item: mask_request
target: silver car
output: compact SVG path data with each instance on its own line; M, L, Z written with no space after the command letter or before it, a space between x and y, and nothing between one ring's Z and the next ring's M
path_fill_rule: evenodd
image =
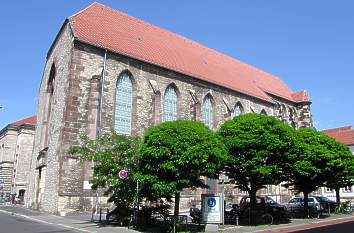
M290 213L291 215L296 217L299 216L303 216L304 210L304 198L302 197L293 197L286 205L287 209ZM322 210L320 203L313 197L308 197L308 204L309 212L309 216L313 217L317 217L321 214Z

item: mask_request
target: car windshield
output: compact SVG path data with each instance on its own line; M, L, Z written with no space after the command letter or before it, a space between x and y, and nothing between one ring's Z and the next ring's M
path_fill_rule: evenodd
M250 204L250 198L249 197L243 200L245 201L242 201L246 204ZM256 200L256 204L261 204L262 202L261 198L257 197Z
M323 201L331 201L326 197L321 197L319 198Z
M268 204L273 205L278 203L276 202L272 199L273 198L268 197L266 197L265 202Z
M314 198L310 198L309 196L308 201L309 202L314 202Z

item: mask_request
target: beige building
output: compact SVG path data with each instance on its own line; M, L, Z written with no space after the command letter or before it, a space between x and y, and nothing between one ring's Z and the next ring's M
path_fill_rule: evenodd
M323 130L322 132L347 146L352 152L354 157L354 130L351 125L338 128ZM344 187L339 190L340 196L342 201L348 200L353 202L354 200L354 185L350 186ZM321 187L320 189L320 193L325 196L333 200L334 201L336 201L336 195L335 190L325 187Z
M10 193L16 193L17 197L24 201L24 196L28 189L30 165L33 148L34 135L35 133L36 117L32 116L8 125L0 131L0 193L3 198L9 197Z
M217 130L224 121L236 115L251 112L275 116L295 128L312 126L311 100L305 91L294 92L279 78L190 40L100 4L95 3L65 21L48 52L39 93L38 118L31 169L30 197L35 208L55 213L66 214L72 212L89 210L94 200L90 184L92 173L92 164L80 162L78 158L67 153L68 147L79 144L82 133L94 139L100 132L114 130L125 135L142 136L146 129L163 121L185 119L203 121L211 130ZM220 192L220 187L215 183L210 182L212 192ZM189 198L197 198L197 193L186 191L185 196Z

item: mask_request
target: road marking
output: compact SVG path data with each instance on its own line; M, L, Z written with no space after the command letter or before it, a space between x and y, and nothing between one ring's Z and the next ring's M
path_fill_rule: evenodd
M25 215L11 212L3 210L0 209L0 212L11 215L20 217L31 220L37 222L49 225L59 226L70 229L83 232L87 232L91 233L94 231L85 230L87 229L82 229L78 228L63 224L59 223L53 223L38 219Z

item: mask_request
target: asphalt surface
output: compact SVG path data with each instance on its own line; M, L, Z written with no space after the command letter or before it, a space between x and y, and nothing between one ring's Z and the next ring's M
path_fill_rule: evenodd
M65 228L60 228L60 227L47 224L34 221L20 217L2 213L0 213L0 233L72 233L76 232L77 233L79 231L75 231Z
M321 227L313 229L306 230L300 231L295 232L297 233L336 233L334 232L343 233L353 233L354 231L354 221L350 222L339 224L329 226Z

